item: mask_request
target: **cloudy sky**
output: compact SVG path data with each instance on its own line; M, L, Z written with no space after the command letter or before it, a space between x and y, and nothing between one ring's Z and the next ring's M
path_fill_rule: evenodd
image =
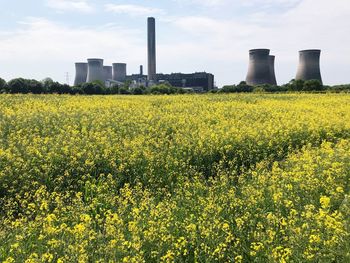
M70 83L74 81L74 62L84 61L89 57L100 57L105 59L105 64L120 62L128 62L128 74L137 73L140 64L146 65L146 18L153 15L157 20L157 71L162 73L207 71L215 74L217 85L233 84L245 79L248 66L248 50L254 48L270 48L272 54L276 55L276 71L277 79L280 84L287 82L295 76L298 62L298 51L304 49L322 49L321 68L325 84L350 83L350 0L168 0L33 0L0 0L2 7L0 11L0 77L9 80L16 77L34 78L39 80L49 76L60 82L66 82L65 74L69 71Z

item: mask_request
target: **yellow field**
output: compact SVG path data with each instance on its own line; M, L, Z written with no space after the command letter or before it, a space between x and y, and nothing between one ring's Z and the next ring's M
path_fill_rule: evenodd
M308 95L304 94L276 95L252 95L119 96L0 95L0 262L250 262L350 262L350 95Z

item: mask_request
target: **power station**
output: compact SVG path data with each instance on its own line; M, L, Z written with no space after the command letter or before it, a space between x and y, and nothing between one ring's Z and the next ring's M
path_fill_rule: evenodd
M277 85L277 82L275 74L275 56L271 55L269 56L269 60L270 76L270 80L272 85Z
M116 81L121 82L125 82L127 73L127 64L125 63L113 63L113 80Z
M253 86L267 84L273 85L277 85L274 66L275 62L275 56L270 56L270 49L253 49L249 51L249 64L248 71L246 79L246 84Z
M270 55L270 49L253 49L249 51L249 62L248 73L246 79L246 84L253 86L267 84L273 85L277 85L275 73L275 56ZM299 51L299 64L297 74L295 79L307 81L308 80L319 80L322 84L322 79L320 69L320 58L321 50L315 49L305 50Z
M97 80L104 81L103 66L103 59L95 58L91 58L89 59L88 60L88 65L87 78L86 82L92 82Z
M86 82L87 78L88 64L86 63L75 63L76 74L75 77L74 85L76 86Z
M161 83L168 83L175 87L190 88L198 92L203 92L215 89L214 75L206 72L198 72L189 74L179 73L163 74L157 73L156 52L156 22L154 17L147 18L147 58L148 72L147 76L143 74L143 65L140 65L140 70L138 74L127 75L127 63L113 63L112 66L104 66L102 58L89 58L86 63L75 63L76 74L75 78L74 85L79 85L83 83L96 81L96 80L104 82L109 86L116 85L121 85L127 81L132 83L135 86L145 86L147 87ZM253 86L268 84L271 85L277 85L275 70L275 56L270 55L270 49L253 49L249 50L249 64L246 79L247 84ZM322 84L322 79L320 69L320 58L321 50L315 49L303 50L299 52L299 64L296 77L297 80L319 80Z
M253 86L265 84L271 84L270 63L269 56L270 50L268 49L253 49L249 51L249 64L248 71L246 79L246 83Z
M127 63L113 63L112 66L103 66L103 59L99 58L89 58L87 63L76 63L76 75L74 85L80 85L87 82L100 81L105 82L108 86L115 85L121 85L127 81L128 81L137 86L150 86L162 83L168 83L175 87L191 88L196 91L200 92L209 91L215 88L214 81L214 75L206 72L198 72L190 74L179 73L163 74L157 74L156 57L156 22L154 17L149 17L147 20L147 57L148 73L146 77L144 74L143 65L140 65L140 70L138 74L127 75Z
M156 43L155 18L151 17L149 17L147 23L148 21L148 81L152 83L155 83L157 79L156 74Z
M321 50L313 49L311 50L305 50L299 51L299 64L296 77L296 80L314 80L312 79L319 80L322 84L322 79L320 69L320 58Z
M108 81L106 80L112 79L112 66L103 66L103 81Z

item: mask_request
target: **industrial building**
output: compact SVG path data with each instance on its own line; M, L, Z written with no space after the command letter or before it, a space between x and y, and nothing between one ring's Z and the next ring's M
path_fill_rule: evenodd
M275 73L275 56L270 55L270 49L253 49L249 51L249 62L248 73L246 79L246 83L253 86L267 84L273 85L277 85ZM299 51L299 64L295 80L319 80L322 84L322 79L320 69L320 58L321 50L315 49L309 50L303 50Z
M314 80L312 79L319 80L322 84L322 79L320 69L320 58L321 50L313 49L311 50L305 50L299 51L299 64L297 73L296 78L296 80Z
M106 86L121 85L127 81L131 82L133 86L151 86L160 83L168 83L175 87L190 88L197 92L204 92L214 89L214 75L206 72L198 72L190 74L179 73L163 74L157 74L156 57L156 25L155 18L149 17L147 20L147 39L148 75L143 75L143 65L140 66L140 72L136 74L127 75L127 63L113 63L112 66L103 66L103 59L99 58L90 58L87 63L76 63L76 75L74 85L79 85L86 82L101 81L105 82Z
M271 55L269 57L270 76L270 80L272 85L277 85L277 82L275 74L275 56Z
M103 59L95 58L91 58L89 59L88 60L88 65L87 78L86 82L92 82L98 80L104 81L103 61Z
M127 75L127 63L113 63L112 66L103 66L103 59L97 58L91 58L84 62L75 63L76 75L74 85L79 85L86 82L90 82L98 80L106 83L106 86L121 85L127 81L131 83L133 87L138 86L144 86L148 87L160 83L168 83L175 87L190 88L197 92L206 92L215 89L214 74L203 72L189 73L191 74L177 73L165 74L157 73L156 52L156 19L150 16L147 20L147 40L148 74L144 76L142 64L140 67L140 72L136 74ZM270 55L270 49L253 49L249 51L249 61L248 72L246 78L246 84L253 86L266 84L273 85L277 85L275 70L275 56ZM320 69L320 58L321 50L315 49L299 51L299 64L295 80L309 80L314 79L319 80L322 84L322 79Z
M266 84L275 85L277 84L276 80L274 67L275 57L270 55L270 49L253 49L249 51L249 64L248 71L246 79L246 84L253 86Z
M187 88L191 89L196 92L206 92L215 89L214 79L214 75L209 73L203 72L196 72L198 73L183 74L185 73L156 74L157 82L160 83L168 83L174 87ZM141 74L133 74L126 77L126 80L130 81L139 86L147 86L147 76Z
M113 78L112 78L114 81L125 82L127 73L127 64L125 63L113 63Z
M156 72L156 43L155 18L151 17L149 17L147 21L148 23L148 32L147 36L148 40L148 81L149 81L151 85L155 83L156 83L157 79Z
M191 88L195 91L200 92L206 92L214 89L214 75L209 73L203 72L195 72L197 73L185 74L181 73L163 74L157 74L157 79L160 81L165 81L169 83L173 86L176 87Z
M103 66L103 81L108 81L106 80L112 79L112 66Z
M75 63L76 74L75 77L74 86L76 86L86 82L87 79L88 63Z

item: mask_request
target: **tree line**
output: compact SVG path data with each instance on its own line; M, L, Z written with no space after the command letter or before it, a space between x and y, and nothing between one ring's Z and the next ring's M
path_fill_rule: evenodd
M126 95L161 94L178 94L191 93L191 90L172 86L168 83L164 83L150 87L139 86L137 87L132 87L130 80L120 86L116 86L106 87L102 81L97 81L89 83L84 83L77 86L71 86L57 82L56 82L49 78L39 81L31 79L17 78L7 82L3 79L0 78L0 93L21 94L25 94L29 93L36 94L65 94L100 95L105 95L122 94ZM284 92L350 92L350 84L331 86L326 86L317 80L310 80L306 81L293 79L289 83L279 86L264 84L265 85L252 86L243 81L236 85L227 85L218 90L209 91L215 93L238 93L261 92L267 92L271 93Z
M150 87L146 87L142 86L138 87L130 87L131 82L127 82L120 86L116 86L106 87L102 81L96 81L89 83L85 83L75 86L71 86L57 82L56 82L49 78L39 81L31 79L17 78L7 82L3 79L0 78L0 93L21 94L25 94L29 93L36 94L68 94L97 95L128 94L132 95L153 94L183 94L189 92L181 88L174 87L166 83L161 84Z
M305 81L292 79L289 83L280 86L265 84L264 85L252 86L247 84L243 81L237 85L227 85L222 88L217 92L228 93L232 93L253 92L269 92L273 93L278 92L326 92L324 91L331 92L350 92L350 84L332 86L328 86L324 85L318 80L309 80Z

